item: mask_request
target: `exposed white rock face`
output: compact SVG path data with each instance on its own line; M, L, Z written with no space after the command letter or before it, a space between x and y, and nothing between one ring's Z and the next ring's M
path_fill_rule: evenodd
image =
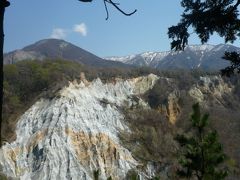
M99 78L90 83L84 82L83 81L79 84L75 82L69 84L69 86L64 88L59 92L59 96L51 100L42 99L35 103L20 119L16 128L17 139L13 143L4 145L0 151L0 162L4 172L7 176L19 178L24 180L27 179L41 180L46 179L71 179L75 180L84 179L93 179L93 171L99 169L101 173L101 178L105 179L110 176L116 179L123 179L128 171L137 166L138 162L134 159L129 151L120 145L118 136L119 130L129 130L124 121L124 116L121 112L120 107L124 105L131 105L135 103L132 97L144 92L153 87L158 78L155 74L150 76L132 79L124 81L122 80L117 80L113 83L103 84Z
M32 60L37 59L41 60L47 57L44 57L46 56L40 54L40 53L32 51L26 52L22 50L17 50L13 52L11 56L6 56L5 60L4 61L5 64L13 64L21 60L27 60L25 59Z
M207 76L203 77L200 77L200 80L198 84L193 85L193 87L189 90L189 94L199 102L207 102L210 94L215 99L216 103L221 104L221 100L223 95L225 94L229 94L232 92L233 86L232 88L230 84L225 83L223 79L219 76Z

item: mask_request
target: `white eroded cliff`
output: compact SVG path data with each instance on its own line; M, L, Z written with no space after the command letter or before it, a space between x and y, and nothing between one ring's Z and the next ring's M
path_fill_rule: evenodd
M135 167L138 163L132 156L130 152L120 145L118 137L119 130L129 130L124 121L124 116L121 112L120 107L124 105L130 106L135 103L132 97L145 92L153 86L158 77L152 74L148 76L127 80L117 80L113 83L103 84L99 78L90 83L83 81L80 83L73 82L59 92L59 96L50 100L46 99L42 99L35 103L19 120L16 128L17 140L9 144L5 144L0 151L0 161L4 173L8 176L24 179L92 179L93 171L99 169L101 173L101 177L104 179L111 176L117 179L122 179L130 169Z
M225 82L221 76L206 76L204 77L200 77L200 81L196 84L195 83L189 91L190 96L192 97L199 102L203 104L207 102L214 102L218 104L222 104L223 98L222 98L224 94L231 94L233 89L233 87L232 85ZM210 101L209 101L209 97L211 96L214 98Z

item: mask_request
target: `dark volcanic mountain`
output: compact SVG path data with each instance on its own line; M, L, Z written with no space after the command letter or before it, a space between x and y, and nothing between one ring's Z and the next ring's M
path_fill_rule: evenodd
M210 45L196 45L188 46L184 51L174 52L176 51L158 52L147 52L139 54L122 57L111 57L105 58L114 61L122 62L130 65L139 66L147 66L159 69L167 70L172 69L172 70L177 69L197 69L197 68L205 70L218 70L224 68L229 65L228 61L221 59L225 51L236 51L240 52L240 48L231 45L221 44L216 46Z
M91 53L72 44L63 40L55 39L44 39L46 40L41 40L20 50L16 50L5 54L4 57L4 64L12 64L22 60L33 60L38 59L38 60L59 58L62 59L76 61L82 64L98 67L128 67L128 65L124 64L124 63L111 61L107 61Z

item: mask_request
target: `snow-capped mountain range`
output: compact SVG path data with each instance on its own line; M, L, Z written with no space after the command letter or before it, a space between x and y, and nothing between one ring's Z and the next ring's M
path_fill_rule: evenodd
M121 62L131 65L138 66L146 66L155 68L160 69L193 69L198 68L206 70L218 70L223 68L229 65L228 61L221 59L225 51L236 51L240 52L240 48L230 45L225 44L215 45L211 45L208 44L204 45L193 45L186 47L184 51L176 51L154 52L146 52L139 54L120 57L115 56L113 57L107 57L104 59Z
M240 52L240 48L230 45L226 44L212 45L207 44L203 45L191 45L186 47L184 51L176 51L154 52L146 52L138 54L119 57L116 56L110 57L101 58L87 51L68 42L62 40L52 39L44 39L23 48L24 49L17 50L4 54L4 64L12 64L22 60L34 60L55 59L57 58L74 61L90 66L99 67L121 67L126 68L134 66L138 67L145 66L160 69L166 70L187 69L195 69L197 68L205 70L219 70L224 68L229 65L228 61L222 59L225 51L236 51Z

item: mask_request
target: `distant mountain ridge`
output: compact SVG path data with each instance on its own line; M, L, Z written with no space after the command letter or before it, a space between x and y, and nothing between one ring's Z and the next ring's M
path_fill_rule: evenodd
M184 51L146 52L139 54L120 57L115 56L111 57L101 58L77 46L63 40L55 39L44 39L23 48L24 49L17 50L4 54L4 64L13 64L19 61L24 60L32 60L39 59L37 60L50 59L63 59L68 60L75 61L82 64L95 67L119 67L126 68L131 66L140 67L145 66L162 70L189 69L187 70L193 69L212 70L217 71L226 67L229 66L229 62L222 59L225 51L235 51L240 52L240 48L230 45L225 44L213 45L191 45L186 47Z
M52 59L56 58L74 61L79 62L79 63L91 66L100 67L125 67L129 66L120 62L108 61L105 60L81 48L63 40L55 39L44 39L23 48L24 49L17 50L4 54L4 64L13 64L19 61L24 60L33 60L37 59L39 60L48 59Z
M211 45L205 44L207 45L190 45L183 51L175 52L177 51L154 52L147 52L139 54L120 57L106 57L107 60L122 62L130 65L139 66L146 66L164 70L175 69L195 69L197 68L205 70L218 70L224 68L230 64L226 61L222 59L225 51L236 51L240 52L240 48L230 45L223 44L215 45Z

